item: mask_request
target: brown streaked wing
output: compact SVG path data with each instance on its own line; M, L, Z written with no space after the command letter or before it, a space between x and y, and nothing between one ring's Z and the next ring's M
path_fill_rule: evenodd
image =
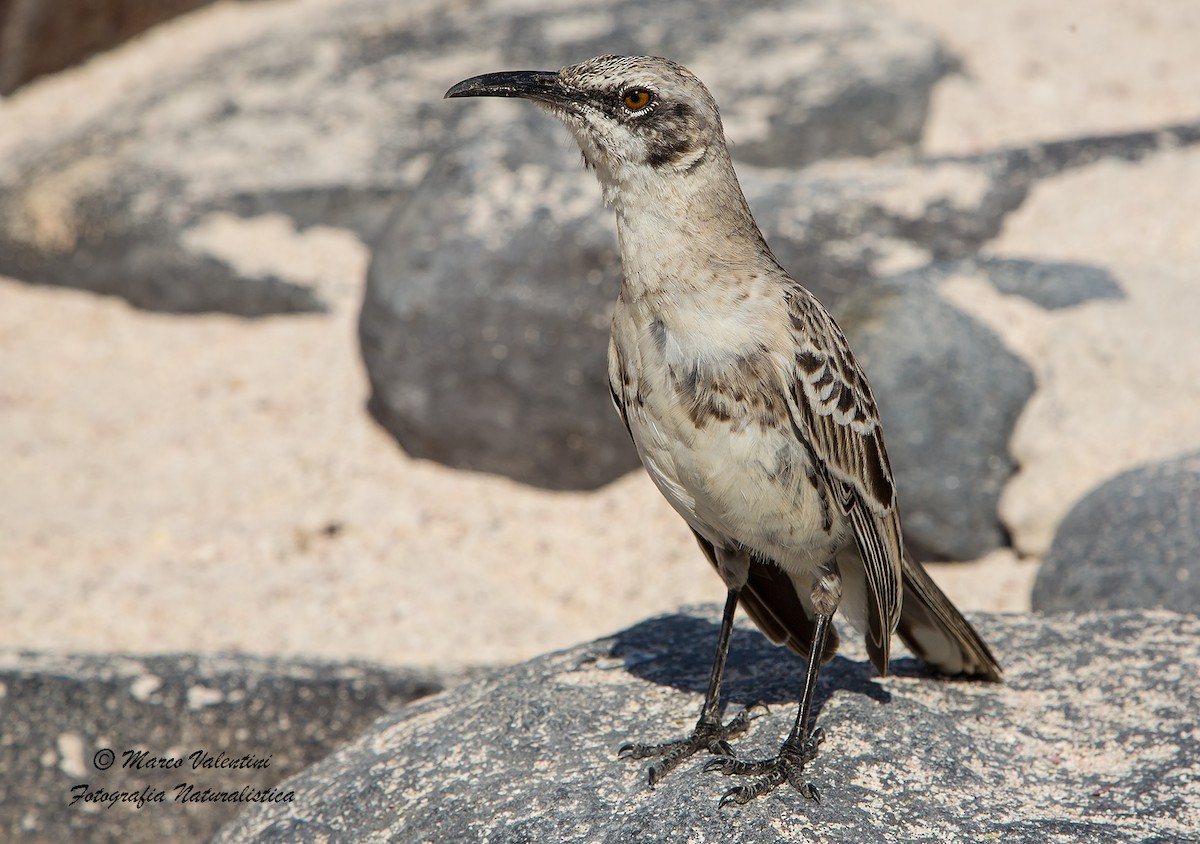
M786 293L795 351L790 407L797 437L803 441L832 494L852 523L873 605L868 607L869 632L867 646L873 663L881 673L886 673L891 635L900 617L902 541L893 478L885 449L875 401L839 327L815 298L797 284Z

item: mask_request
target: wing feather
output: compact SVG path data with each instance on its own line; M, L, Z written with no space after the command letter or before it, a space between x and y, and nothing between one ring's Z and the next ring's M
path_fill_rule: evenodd
M628 416L628 412L625 405L624 391L623 387L626 377L618 348L614 339L610 337L608 357L608 369L610 396L614 406L632 440L633 435Z
M865 569L869 598L867 647L873 663L881 673L886 673L891 637L899 621L901 609L901 570L903 550L894 482L882 436L877 407L869 387L839 327L819 303L797 284L786 293L794 347L793 384L789 403L795 434L805 445L831 494L851 523Z

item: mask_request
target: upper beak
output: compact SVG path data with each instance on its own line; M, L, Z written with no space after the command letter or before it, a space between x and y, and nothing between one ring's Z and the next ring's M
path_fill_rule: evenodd
M476 76L457 83L446 92L445 98L482 96L527 98L557 104L566 104L575 98L570 90L562 86L558 72L540 71L507 71Z

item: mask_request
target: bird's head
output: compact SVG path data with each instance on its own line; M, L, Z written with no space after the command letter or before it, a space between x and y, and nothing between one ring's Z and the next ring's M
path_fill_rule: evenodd
M651 175L660 176L692 173L715 154L725 155L724 135L715 101L701 82L685 68L669 60L653 57L604 56L555 71L513 71L487 74L464 80L448 90L445 98L480 96L528 98L561 119L576 137L586 163L606 185L627 185Z

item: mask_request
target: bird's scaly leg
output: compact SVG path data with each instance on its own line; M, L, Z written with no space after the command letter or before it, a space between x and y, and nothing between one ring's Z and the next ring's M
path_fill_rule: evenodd
M715 655L700 716L691 735L682 739L656 744L629 743L619 750L620 757L633 759L660 758L658 762L650 767L648 774L649 785L653 786L687 758L702 750L733 760L734 752L727 740L744 733L753 718L754 706L744 708L726 724L722 725L719 716L719 704L720 688L731 635L740 587L731 587L728 592Z
M731 803L745 804L787 782L804 797L819 802L820 794L817 788L803 777L805 766L816 757L818 748L823 739L823 731L818 728L810 732L808 728L817 680L831 616L827 614L817 614L803 693L793 729L775 757L759 761L742 761L725 754L705 765L705 771L717 770L726 775L759 777L748 785L735 787L726 792L720 800L721 806Z

